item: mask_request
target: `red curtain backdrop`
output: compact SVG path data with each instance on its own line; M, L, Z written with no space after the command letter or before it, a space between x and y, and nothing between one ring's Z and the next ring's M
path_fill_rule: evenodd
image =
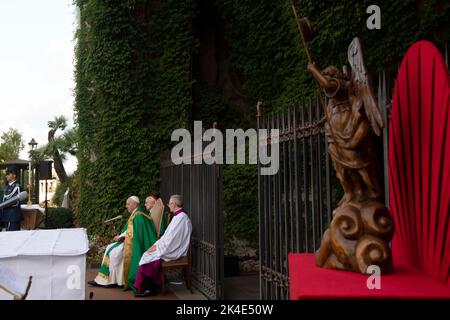
M390 209L395 220L396 230L393 242L394 263L398 257L443 283L448 283L450 260L450 206L450 99L450 80L446 64L440 53L431 42L419 41L409 49L400 67L394 91L389 130L389 167Z

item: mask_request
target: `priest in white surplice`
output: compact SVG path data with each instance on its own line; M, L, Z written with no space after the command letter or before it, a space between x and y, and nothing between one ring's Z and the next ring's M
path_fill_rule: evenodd
M135 295L137 297L149 295L155 293L157 287L161 285L162 281L162 269L161 265L162 261L171 261L187 255L189 248L192 229L192 225L188 215L182 210L183 202L181 195L171 195L168 206L173 214L173 217L164 234L160 239L143 254L139 264L138 272L135 283L136 290Z

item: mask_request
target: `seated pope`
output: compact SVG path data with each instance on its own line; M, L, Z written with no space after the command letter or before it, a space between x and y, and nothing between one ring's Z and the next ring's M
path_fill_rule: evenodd
M190 241L192 229L192 225L190 219L183 209L183 200L181 195L171 195L168 205L173 215L173 217L161 238L152 245L149 248L142 256L139 263L138 273L135 282L135 296L140 297L155 294L158 288L162 283L162 261L171 261L176 260L183 256L187 255L190 245Z
M100 269L95 279L88 282L92 286L102 286L107 288L122 287L126 290L130 289L135 290L134 285L140 259L145 250L156 242L157 238L157 233L151 215L146 214L145 210L139 207L140 201L137 196L132 196L126 200L126 208L130 215L129 219L119 235L114 237L114 242L108 245L105 252ZM163 210L158 202L153 200L149 207L151 213L153 211L158 212Z

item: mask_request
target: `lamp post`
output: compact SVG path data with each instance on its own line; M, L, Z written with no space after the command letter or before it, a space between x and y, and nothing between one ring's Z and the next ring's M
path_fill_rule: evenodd
M28 205L31 206L32 204L31 196L32 186L31 179L32 181L32 165L31 152L36 148L38 144L33 137L32 140L27 144L30 146L29 157L29 172L28 191Z

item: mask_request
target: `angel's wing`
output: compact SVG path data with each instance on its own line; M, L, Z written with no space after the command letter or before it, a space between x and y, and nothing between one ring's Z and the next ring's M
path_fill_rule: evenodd
M348 51L348 60L352 69L352 82L355 87L355 92L357 96L363 103L366 114L374 132L378 136L380 136L381 130L384 126L384 122L379 109L378 104L373 94L365 64L364 64L362 48L359 38L355 37L349 46Z

